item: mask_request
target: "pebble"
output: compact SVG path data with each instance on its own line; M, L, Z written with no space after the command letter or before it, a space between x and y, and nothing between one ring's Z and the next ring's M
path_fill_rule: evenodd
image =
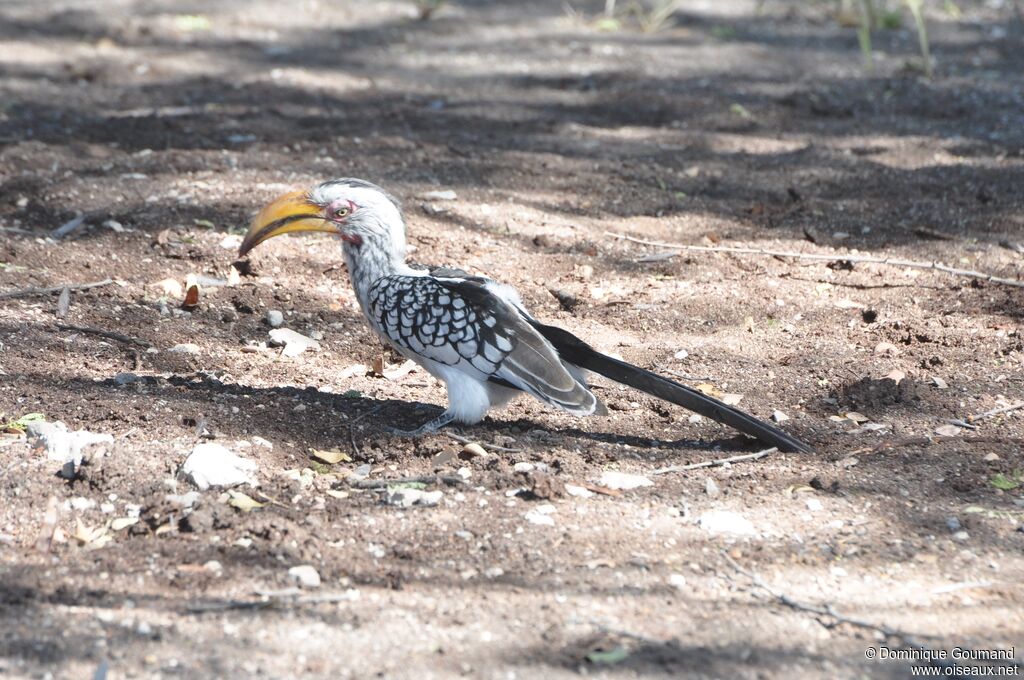
M721 495L720 489L714 479L708 477L706 480L705 489L707 496L712 499L717 498Z
M750 521L736 512L717 510L704 513L698 520L699 526L710 533L715 534L730 534L750 536L756 535L756 530Z
M555 526L554 518L550 516L556 512L556 508L550 504L543 504L527 512L524 516L527 521L533 524L545 526Z
M266 323L273 328L278 328L282 326L284 322L284 317L282 312L278 310L268 310L265 317Z
M430 507L438 505L443 495L443 491L437 490L428 492L419 489L407 488L395 488L388 491L386 502L390 505L406 508L415 506L426 507Z
M96 503L94 500L79 496L70 498L69 504L71 508L77 511L84 511L95 507Z
M184 343L182 344L178 344L170 348L168 351L176 353L180 353L194 355L200 355L201 349L199 345L191 343Z
M121 386L131 384L141 380L140 376L136 374L128 372L118 372L114 378L114 384Z
M289 579L304 588L318 588L321 584L321 578L317 570L312 565L301 565L292 567L288 571L288 575Z
M653 486L654 482L648 478L641 475L637 475L613 471L606 471L601 476L598 482L599 485L612 489L621 490L628 490L642 487Z
M319 342L290 329L282 328L275 328L269 332L272 346L284 346L283 354L286 356L296 356L309 349L319 350L321 346Z
M677 573L674 573L669 576L669 584L674 587L680 590L684 589L686 587L687 583L685 576Z
M965 530L955 531L952 536L953 540L960 542L965 542L969 540L969 533Z
M565 484L565 490L569 495L584 498L594 497L595 493L584 487L572 484Z
M823 504L819 499L815 498L808 498L806 501L806 505L808 510L813 512L817 512L823 510Z
M245 483L253 484L255 481L251 474L257 467L255 462L237 455L220 444L212 443L202 443L195 446L182 467L182 472L194 482L199 489L206 490L212 486L227 487Z
M451 190L435 190L425 192L419 195L419 198L426 200L432 200L449 201L458 199L455 191Z
M516 462L513 467L514 472L524 473L533 471L536 467L533 463L525 462Z
M962 528L962 524L957 517L948 517L945 521L947 527L951 533L959 532Z

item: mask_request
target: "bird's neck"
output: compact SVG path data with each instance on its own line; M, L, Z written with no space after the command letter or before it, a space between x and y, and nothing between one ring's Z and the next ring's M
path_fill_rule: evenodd
M413 269L405 263L404 248L382 247L368 239L359 244L346 243L344 247L344 255L352 284L361 308L366 311L369 298L369 292L374 283L383 277L394 275L417 275L422 273Z

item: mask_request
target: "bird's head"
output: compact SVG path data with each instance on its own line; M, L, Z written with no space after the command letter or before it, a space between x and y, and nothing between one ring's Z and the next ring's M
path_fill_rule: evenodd
M404 222L398 202L381 188L364 180L344 178L323 182L308 190L298 190L283 194L262 209L252 223L239 249L239 257L244 256L256 246L269 238L290 232L313 231L333 233L341 238L346 252L356 258L366 247L404 260L405 248Z

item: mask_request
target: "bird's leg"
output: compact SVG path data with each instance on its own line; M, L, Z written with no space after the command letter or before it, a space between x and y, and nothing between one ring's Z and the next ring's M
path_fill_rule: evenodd
M428 421L419 427L413 430L403 430L396 428L387 428L389 432L398 436L413 437L418 437L436 432L451 423L456 416L447 410L438 416Z

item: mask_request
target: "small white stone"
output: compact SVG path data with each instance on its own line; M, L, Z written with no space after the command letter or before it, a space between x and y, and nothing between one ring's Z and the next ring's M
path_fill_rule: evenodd
M709 477L706 480L705 489L707 496L712 499L717 498L721 495L719 487L713 478Z
M268 325L273 328L278 328L284 324L284 317L282 312L278 310L270 310L266 312L265 319Z
M551 516L555 511L554 505L546 504L533 509L526 513L524 516L527 521L533 524L544 526L555 526L555 519Z
M637 475L613 471L607 471L603 473L598 482L599 485L612 489L623 490L628 490L642 487L653 486L654 482L648 478L641 475Z
M255 481L251 474L257 467L255 462L237 455L219 444L213 443L203 443L195 446L182 467L182 472L192 480L200 489L205 490L212 486L229 487L244 483L253 484Z
M583 498L589 498L595 495L595 493L584 487L572 484L566 484L565 486L566 492L570 495Z
M184 343L182 344L178 344L170 348L168 351L176 353L180 353L194 355L200 354L201 350L199 345L192 343Z
M284 346L283 354L286 356L296 356L309 349L320 350L320 343L291 329L281 328L275 328L268 333L274 346Z
M71 498L69 502L71 508L77 511L84 511L95 507L96 503L94 500L79 496Z
M823 504L819 499L815 498L807 498L806 503L807 509L813 512L817 512L823 510Z
M458 199L455 191L451 190L434 190L425 192L419 195L419 198L426 200L450 201Z
M514 464L513 469L516 472L524 473L532 471L535 469L535 465L533 463L525 462L518 462Z
M705 513L699 518L698 523L701 528L713 534L730 534L752 536L757 534L756 530L750 521L736 512L717 510Z
M312 565L300 565L288 569L288 576L290 580L305 588L318 588L321 584L321 578L317 570Z
M397 488L388 490L387 503L394 506L406 508L415 506L430 507L438 505L443 496L443 492L439 490L428 492L419 489L407 488Z
M669 584L678 589L682 590L686 587L687 581L684 575L676 573L674 573L669 576Z

